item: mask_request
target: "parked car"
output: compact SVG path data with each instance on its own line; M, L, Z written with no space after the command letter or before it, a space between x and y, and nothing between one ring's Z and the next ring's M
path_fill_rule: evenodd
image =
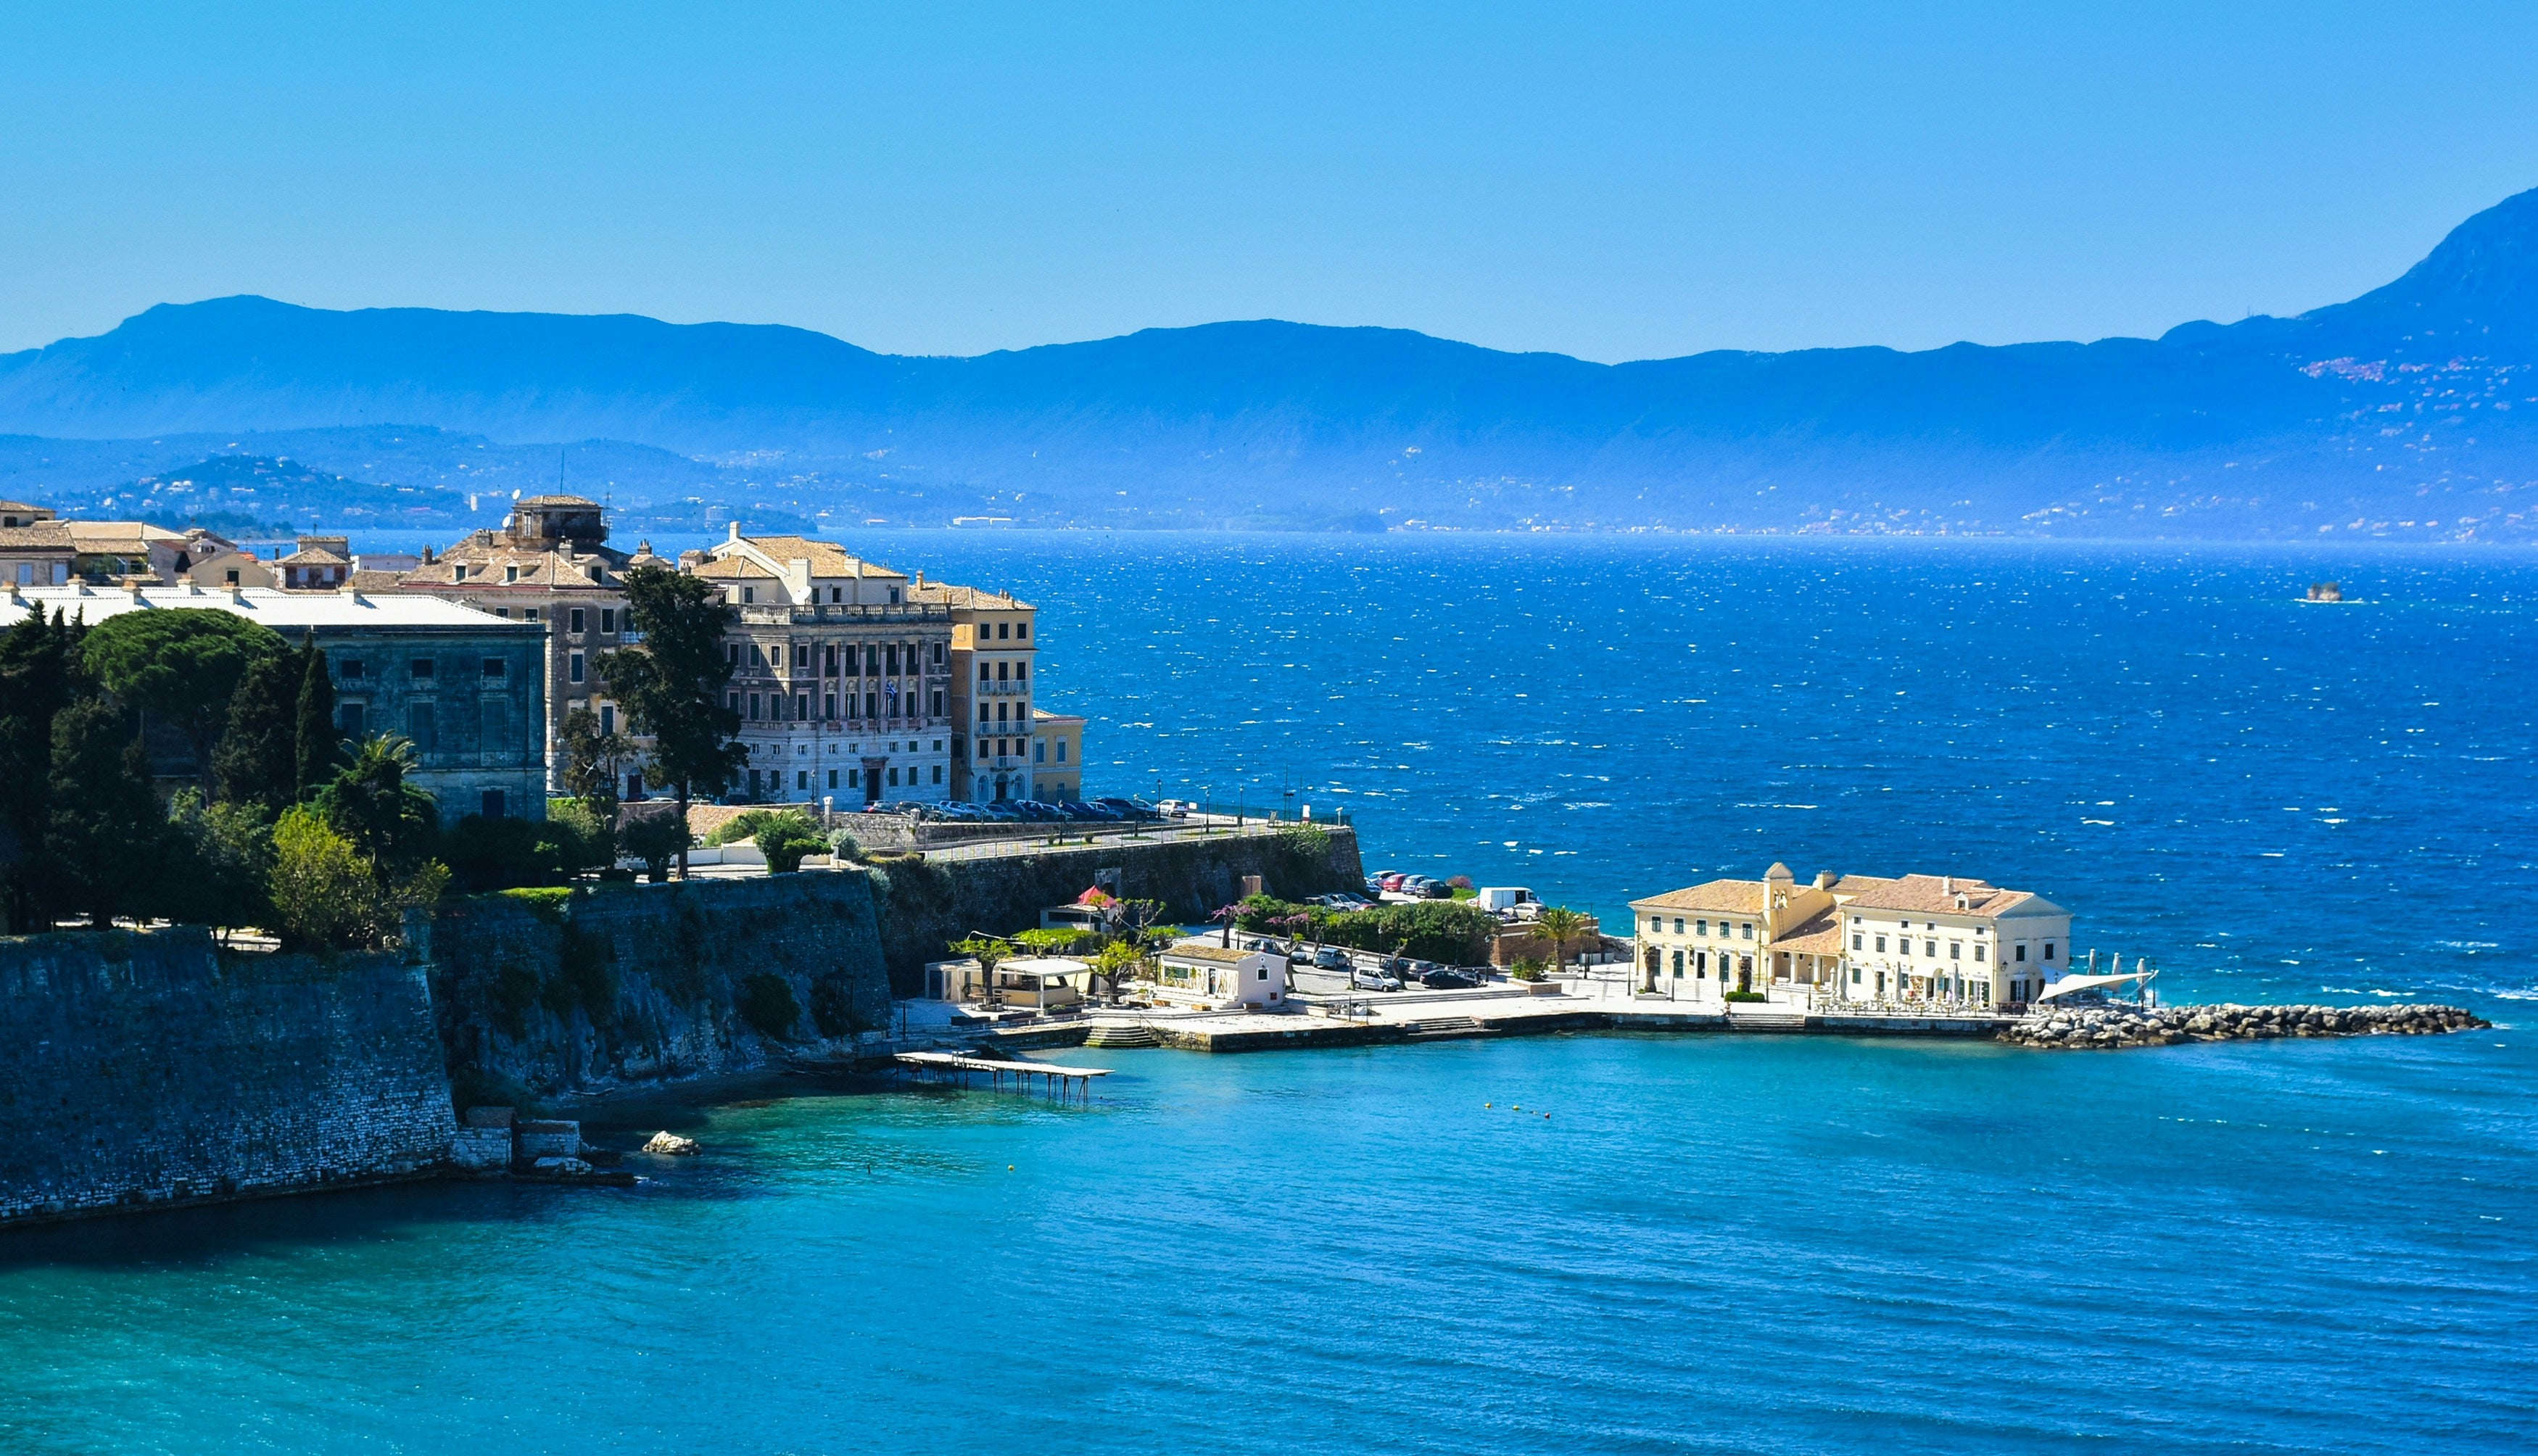
M1311 960L1313 965L1321 969L1347 970L1352 968L1353 961L1346 952L1338 947L1325 947L1317 949L1313 954Z
M1442 968L1422 973L1418 978L1420 985L1432 989L1462 989L1475 988L1481 984L1478 977L1468 972L1449 968Z
M1403 989L1403 981L1384 971L1360 968L1352 972L1351 980L1352 986L1358 989L1396 991Z

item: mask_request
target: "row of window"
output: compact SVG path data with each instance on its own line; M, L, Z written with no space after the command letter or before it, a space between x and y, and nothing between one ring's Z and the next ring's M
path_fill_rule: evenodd
M1851 937L1851 950L1857 951L1867 950L1864 941L1873 939L1875 952L1882 954L1888 951L1889 936L1881 935L1870 936L1855 930ZM1963 959L1964 942L1951 940L1948 944L1947 959L1954 960ZM1924 939L1922 954L1926 959L1938 959L1940 942ZM1907 956L1912 955L1912 938L1900 936L1896 938L1898 953ZM2056 942L2042 942L2042 960L2049 961L2056 960ZM1978 941L1972 947L1972 961L1981 962L1986 960L1985 945ZM2014 946L2016 961L2027 960L2028 945L2022 942Z
M755 586L743 586L738 588L736 597L727 593L726 600L744 604L755 604ZM845 604L845 587L833 585L829 590L829 604ZM894 586L886 589L888 605L902 605L902 589ZM818 605L818 587L813 587L811 594L811 604Z
M999 661L994 663L993 681L1027 681L1029 664L1025 662L1011 662ZM978 663L978 682L985 683L991 681L988 661L981 659ZM1011 669L1009 678L1007 668Z
M994 637L998 639L1030 639L1030 624L1026 622L1017 623L1002 622L995 624ZM989 624L979 623L976 629L979 641L988 638L987 628Z
M824 644L794 643L790 648L791 666L798 671L810 672L817 652L824 677L898 675L902 660L913 673L925 656L920 643ZM742 665L744 644L749 668L782 667L783 647L767 648L756 642L727 641L727 661L736 668ZM945 663L945 643L932 643L931 659L936 666Z
M780 791L783 786L784 770L750 769L749 788L752 796ZM830 789L858 789L864 787L860 768L832 768L826 769L826 787ZM888 787L914 787L920 784L920 769L916 764L886 769ZM795 791L812 790L815 770L799 769L793 772ZM944 783L944 765L935 764L931 766L931 783Z
M1710 935L1710 922L1704 918L1692 921L1694 928L1690 933L1704 938ZM1664 933L1664 916L1650 915L1648 927L1651 933ZM1754 925L1746 921L1735 928L1741 930L1741 939L1754 940ZM1722 938L1731 938L1731 923L1723 920L1717 923L1717 935ZM1673 919L1673 934L1686 935L1686 920L1680 916Z
M1677 979L1685 978L1688 963L1694 979L1707 979L1710 967L1710 953L1706 951L1688 952L1681 950L1671 952L1671 976ZM1734 957L1735 968L1750 975L1753 969L1753 958L1749 956ZM1729 973L1732 959L1728 953L1719 952L1717 968L1722 979Z
M1026 723L1030 722L1030 710L1027 702L1007 700L994 703L993 721ZM981 701L977 704L978 712L977 720L982 727L991 721L988 701Z
M613 635L618 632L619 609L605 608L597 610L600 634ZM567 633L572 635L586 634L587 618L585 609L573 608L567 615ZM522 609L519 620L530 623L541 622L541 609L531 607ZM507 619L511 616L508 606L495 606L489 609L494 616Z
M813 694L792 695L750 693L744 695L736 690L727 693L726 705L730 711L743 712L750 721L812 721ZM900 695L893 684L891 691L863 694L859 713L856 694L843 694L844 717L868 719L916 715L917 694ZM820 719L839 720L840 694L822 695ZM931 717L939 718L945 715L945 694L939 689L931 694ZM909 705L903 715L902 705L902 695Z
M975 754L978 759L983 760L993 757L1012 757L1020 755L1023 738L979 738L976 744ZM1047 740L1033 740L1033 758L1035 761L1047 762ZM1068 742L1061 739L1056 741L1055 761L1060 763L1068 762Z
M464 713L464 707L422 701L407 703L403 731L419 753L428 755L438 750L438 729L444 720L444 711ZM508 700L494 698L477 702L478 744L485 749L505 747L511 732L512 717ZM360 739L370 732L369 703L356 699L337 704L337 727L347 738Z
M367 660L358 658L338 658L334 665L339 684L360 684L367 681ZM430 683L438 680L437 659L418 656L407 663L408 678L413 683ZM507 659L501 657L483 657L479 664L479 679L486 681L502 681L507 677ZM574 654L574 681L581 681L579 670L580 654Z

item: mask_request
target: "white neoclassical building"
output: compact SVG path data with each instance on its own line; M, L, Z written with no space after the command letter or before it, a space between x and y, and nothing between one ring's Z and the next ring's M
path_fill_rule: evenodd
M2068 971L2071 922L2069 911L2031 893L2000 888L1976 879L1915 874L1888 882L1850 899L1840 910L1846 966L1840 989L1844 999L1991 1008L2034 1000L2047 981Z

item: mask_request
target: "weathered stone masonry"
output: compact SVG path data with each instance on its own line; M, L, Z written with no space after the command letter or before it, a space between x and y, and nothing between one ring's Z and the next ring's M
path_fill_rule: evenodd
M322 963L306 957L223 956L201 929L181 928L148 935L65 933L0 941L0 1223L383 1180L426 1172L444 1158L454 1131L451 1103L422 968L373 955Z

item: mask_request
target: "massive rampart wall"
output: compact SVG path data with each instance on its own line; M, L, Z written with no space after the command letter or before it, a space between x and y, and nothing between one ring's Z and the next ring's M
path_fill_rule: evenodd
M359 956L324 962L301 957L222 955L199 928L147 933L62 933L0 941L0 1223L389 1179L428 1170L447 1157L453 1113L423 970L388 957Z
M432 927L434 999L461 1100L501 1100L517 1094L599 1091L631 1083L753 1070L793 1055L850 1051L856 1033L887 1028L890 999L871 886L862 873L813 873L472 898L443 905Z

